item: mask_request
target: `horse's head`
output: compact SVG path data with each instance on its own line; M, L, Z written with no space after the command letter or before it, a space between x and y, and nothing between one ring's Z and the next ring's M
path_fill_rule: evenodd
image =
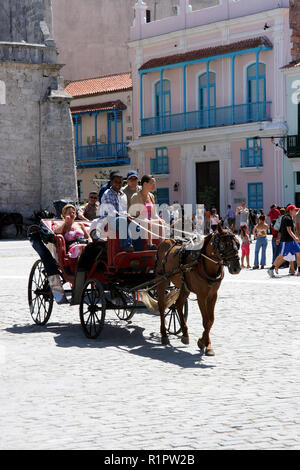
M238 252L240 247L240 243L233 233L229 230L223 230L219 223L217 230L213 234L211 239L211 243L213 248L213 254L221 261L223 265L227 266L230 273L233 274L239 274L241 270L239 257Z

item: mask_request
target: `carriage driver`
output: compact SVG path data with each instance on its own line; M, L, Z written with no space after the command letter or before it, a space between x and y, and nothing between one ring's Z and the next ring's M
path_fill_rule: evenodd
M141 251L142 247L142 243L141 239L133 240L130 236L128 228L128 224L133 220L127 213L128 207L126 194L122 191L123 177L118 173L116 172L111 175L110 184L111 184L110 188L106 190L102 197L100 209L100 217L92 222L91 227L91 231L95 229L103 231L108 222L108 231L118 231L121 244L122 251L130 252L137 251Z

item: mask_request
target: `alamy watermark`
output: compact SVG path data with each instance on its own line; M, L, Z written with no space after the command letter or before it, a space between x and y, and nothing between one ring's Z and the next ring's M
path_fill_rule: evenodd
M146 206L142 204L137 204L130 206L129 214L123 213L117 213L114 206L109 204L101 204L100 215L98 220L94 222L94 227L90 229L96 229L98 236L101 238L107 237L111 239L129 239L136 240L140 238L146 240L152 240L162 238L171 238L179 239L184 238L195 239L203 237L204 233L205 217L204 204L199 204L195 205L191 204L186 204L182 205L176 204L170 206L166 204L157 204L151 208L151 217L148 212Z
M300 102L300 80L294 80L292 83L291 88L295 90L292 94L292 95L291 99L293 104L298 105Z

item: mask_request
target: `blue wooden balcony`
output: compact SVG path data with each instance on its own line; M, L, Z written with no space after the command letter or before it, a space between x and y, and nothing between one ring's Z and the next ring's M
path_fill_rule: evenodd
M222 107L213 107L209 109L199 110L184 113L145 118L141 120L141 134L142 136L155 134L206 128L255 122L260 121L267 121L271 120L271 101L262 101L264 102L251 103Z
M100 144L96 144L85 146L78 146L76 149L76 162L78 168L93 167L101 167L119 165L126 165L130 163L130 159L128 155L128 142L118 142L120 143Z
M300 156L300 135L289 135L291 136L287 136L287 156L290 158L299 158Z
M240 152L240 168L255 168L262 167L263 165L262 153L262 149L260 148L256 150L252 148L247 148L249 149L241 149Z

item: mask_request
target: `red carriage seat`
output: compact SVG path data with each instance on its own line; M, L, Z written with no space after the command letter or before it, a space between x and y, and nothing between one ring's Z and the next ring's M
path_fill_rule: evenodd
M55 252L54 254L60 268L66 281L73 283L74 279L78 258L70 258L67 253L66 244L64 236L60 234L55 234L55 247L53 247ZM43 223L52 231L54 232L54 226L59 222L55 219L43 219ZM88 230L90 226L89 222L83 222ZM85 244L81 246L84 248L87 246Z
M154 267L156 252L155 250L148 250L148 244L149 244L147 240L143 240L143 251L135 252L128 252L122 251L121 246L120 240L117 233L116 238L108 238L108 245L107 249L108 259L108 265L116 271L141 271L145 272ZM160 242L158 239L158 246Z

